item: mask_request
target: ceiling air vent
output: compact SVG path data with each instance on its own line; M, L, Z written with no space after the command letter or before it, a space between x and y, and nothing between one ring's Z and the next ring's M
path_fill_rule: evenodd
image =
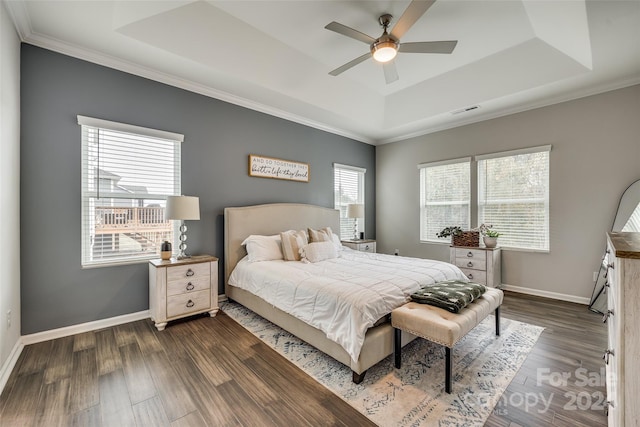
M479 108L481 106L477 105L473 105L475 106L472 106L457 110L451 112L452 115L455 115L472 111Z

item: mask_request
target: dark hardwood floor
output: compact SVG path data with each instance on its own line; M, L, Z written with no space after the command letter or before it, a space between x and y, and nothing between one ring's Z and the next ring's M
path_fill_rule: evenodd
M164 332L157 332L149 319L31 345L25 347L0 397L0 426L260 426L369 426L374 424L221 312L216 318L200 317L171 324ZM604 396L605 388L600 377L601 355L606 345L606 330L599 317L581 305L510 293L506 293L502 316L546 327L532 352L500 400L486 426L606 426L606 418L597 407L600 394Z

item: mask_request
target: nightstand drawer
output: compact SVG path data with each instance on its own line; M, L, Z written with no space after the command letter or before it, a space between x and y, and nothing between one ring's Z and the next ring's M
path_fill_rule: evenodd
M486 260L480 260L476 258L455 258L455 265L462 269L470 269L486 271Z
M194 278L183 278L167 283L167 296L196 292L195 291L205 290L209 289L210 285L210 279L207 274L207 277L202 276Z
M170 318L177 316L182 316L194 312L202 311L208 309L210 306L210 295L208 290L203 290L186 294L176 295L167 299L167 317Z
M487 278L486 273L485 271L468 269L464 268L461 268L461 270L465 275L470 280L473 282L487 285Z
M457 259L459 258L464 259L473 260L479 263L486 263L486 252L485 250L466 248L455 248L455 258Z
M167 273L167 280L168 284L176 282L182 283L186 278L190 281L202 278L209 281L210 275L210 268L209 264L203 263L198 264L192 264L169 267Z
M359 251L372 253L376 253L376 241L371 239L365 240L345 240L341 241L342 245L349 248Z
M362 243L358 245L358 250L364 252L376 253L376 243L374 242L370 243Z

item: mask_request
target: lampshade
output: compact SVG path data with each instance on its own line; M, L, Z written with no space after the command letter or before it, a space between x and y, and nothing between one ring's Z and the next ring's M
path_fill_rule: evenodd
M364 204L348 204L347 207L347 218L363 218L364 216Z
M165 220L200 220L199 197L191 196L168 196L165 211Z

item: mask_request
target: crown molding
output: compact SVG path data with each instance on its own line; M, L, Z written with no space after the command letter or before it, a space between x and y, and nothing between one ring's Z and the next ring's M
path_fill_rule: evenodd
M93 50L79 47L57 39L39 34L33 31L29 17L26 2L18 1L5 2L8 6L10 16L17 30L22 42L30 44L79 59L148 79L216 99L313 128L372 145L375 145L378 141L365 135L338 128L267 105L220 90L200 84L149 68L144 66Z
M603 83L599 85L586 87L568 92L564 94L512 107L504 108L493 111L485 111L473 110L478 113L460 119L432 126L413 132L406 133L398 136L379 140L377 145L382 145L407 140L413 138L459 127L515 114L579 99L640 84L640 75L627 78Z
M555 96L521 104L513 107L501 108L491 111L486 110L476 110L472 115L459 117L453 120L447 119L441 123L423 126L419 129L412 125L405 126L415 130L389 137L374 138L363 134L332 126L261 103L166 73L90 49L82 48L54 38L35 33L32 29L26 1L5 1L10 16L22 41L40 47L69 56L165 84L289 121L371 145L379 145L398 142L425 135L514 114L569 101L635 85L640 83L640 76L636 76L577 89Z

